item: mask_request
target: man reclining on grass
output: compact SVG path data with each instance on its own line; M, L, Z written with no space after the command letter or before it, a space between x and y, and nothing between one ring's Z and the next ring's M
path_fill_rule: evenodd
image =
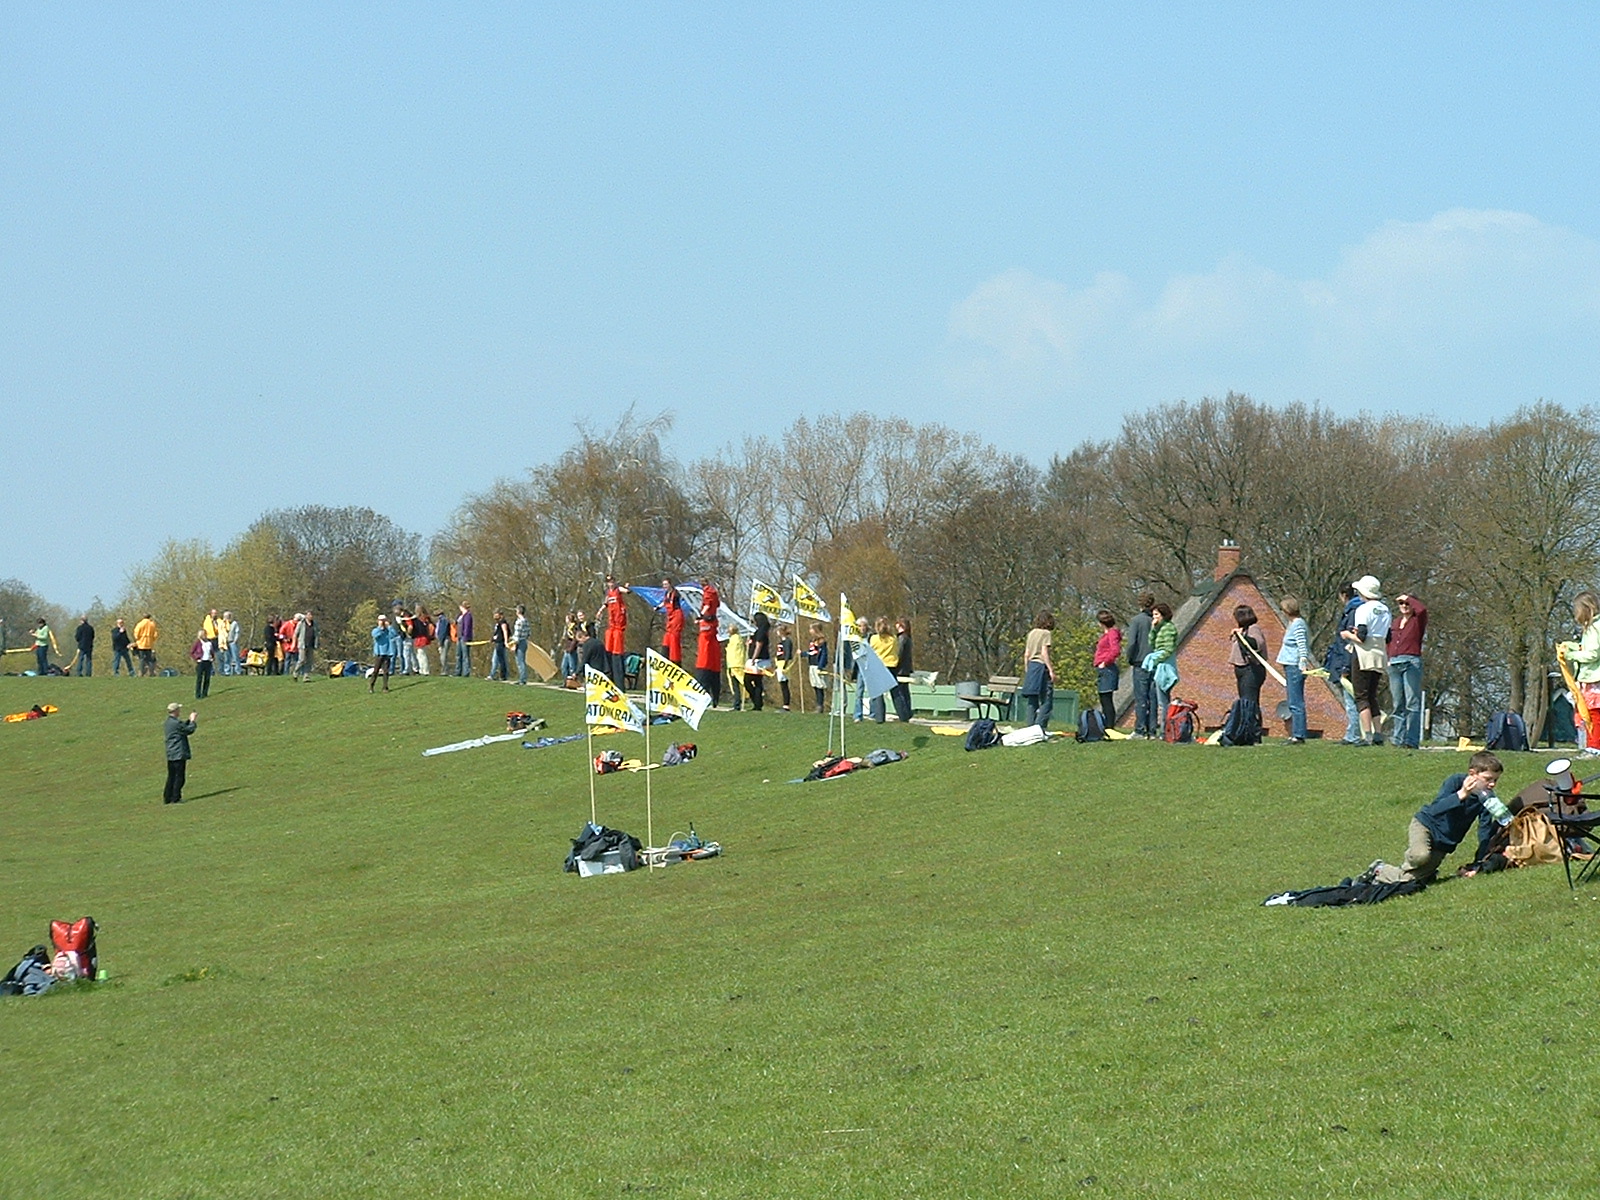
M1377 859L1361 879L1382 884L1414 880L1429 883L1446 857L1459 845L1475 821L1479 828L1480 858L1497 827L1509 824L1513 816L1495 794L1495 788L1504 768L1495 754L1485 751L1472 755L1467 773L1447 776L1435 798L1416 813L1409 826L1407 853L1401 866L1394 866Z

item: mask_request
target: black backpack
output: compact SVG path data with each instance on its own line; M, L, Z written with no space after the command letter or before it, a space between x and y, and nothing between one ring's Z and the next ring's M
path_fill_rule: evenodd
M1257 702L1241 697L1233 702L1221 731L1220 744L1226 746L1255 745L1260 743L1262 739L1260 710Z
M1526 751L1530 749L1527 734L1526 724L1519 713L1504 711L1500 711L1491 715L1487 728L1486 748L1490 750L1509 751Z
M986 749L1000 744L1001 736L993 719L984 718L974 722L969 730L964 748L969 751Z
M1080 714L1077 739L1080 743L1104 740L1105 736L1105 728L1102 715L1097 709L1084 709Z

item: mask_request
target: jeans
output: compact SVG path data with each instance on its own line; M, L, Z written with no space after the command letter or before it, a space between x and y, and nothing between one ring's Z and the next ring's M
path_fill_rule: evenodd
M528 643L527 639L520 639L515 642L515 659L518 670L518 683L525 686L527 682L527 666L526 653Z
M1307 734L1307 722L1305 698L1305 674L1299 666L1291 664L1283 664L1289 708L1292 738L1304 740Z
M460 677L470 677L472 673L470 646L464 642L456 642L456 674Z
M1388 672L1394 723L1393 741L1403 746L1418 749L1422 732L1422 703L1421 678L1422 664L1420 656L1403 655L1389 659Z
M221 674L231 676L240 675L240 662L238 650L231 642L223 652L223 657L221 665Z
M571 678L578 675L578 663L576 651L563 651L560 663L560 669L563 679ZM720 669L717 673L720 686Z
M858 721L864 718L868 711L865 693L865 678L858 673L854 694L854 707L851 715Z
M492 646L491 657L491 665L489 670L488 679L506 681L509 676L509 669L506 646L502 643L496 643Z
M113 676L119 675L121 663L126 662L129 677L134 675L134 664L129 650L115 650L113 660Z
M1171 701L1170 691L1164 690L1154 685L1153 680L1153 673L1145 673L1151 675L1156 723L1151 732L1151 736L1157 738L1165 738L1166 714ZM1136 687L1137 685L1137 673L1143 673L1141 669L1136 669Z
M92 677L92 651L80 651L75 669L76 676L84 677Z
M1038 726L1042 729L1046 729L1053 711L1053 697L1054 687L1047 681L1045 689L1040 695L1024 697L1028 700L1029 714L1029 724Z
M36 656L37 672L41 676L46 674L48 666L48 644L36 644L34 648Z
M1334 682L1346 712L1347 726L1343 740L1347 745L1361 741L1361 731L1359 717L1359 710L1352 691L1345 688L1343 679L1335 679Z
M1135 665L1132 669L1135 732L1158 738L1164 735L1165 702L1155 705L1154 673Z

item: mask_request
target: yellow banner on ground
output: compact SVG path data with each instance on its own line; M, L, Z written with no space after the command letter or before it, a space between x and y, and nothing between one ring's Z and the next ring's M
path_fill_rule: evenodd
M680 716L696 731L701 717L710 705L710 696L688 670L670 660L653 649L647 649L647 707L650 711Z
M642 733L645 726L644 715L610 678L590 665L585 667L586 724L605 726Z

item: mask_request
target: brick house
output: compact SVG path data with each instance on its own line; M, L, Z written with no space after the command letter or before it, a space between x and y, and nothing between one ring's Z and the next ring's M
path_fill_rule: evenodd
M1235 626L1232 610L1241 603L1253 607L1268 645L1267 660L1274 665L1288 622L1273 598L1269 598L1240 564L1241 550L1235 543L1220 546L1213 580L1174 609L1174 621L1179 636L1176 663L1181 678L1173 695L1197 703L1199 724L1207 730L1220 727L1238 693L1232 666L1228 663L1229 639ZM1343 704L1327 679L1311 678L1306 681L1308 736L1342 737L1346 720ZM1267 736L1289 736L1288 721L1277 716L1279 704L1286 699L1285 689L1269 675L1261 691L1261 709ZM1116 696L1119 726L1132 727L1132 671L1125 671ZM1314 646L1313 666L1321 663Z

